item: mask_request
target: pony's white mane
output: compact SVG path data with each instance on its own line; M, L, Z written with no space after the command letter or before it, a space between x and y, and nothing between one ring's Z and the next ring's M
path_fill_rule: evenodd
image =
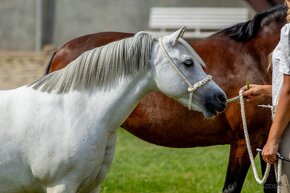
M48 93L55 92L59 94L66 93L72 90L78 90L78 91L96 87L99 88L107 86L112 86L118 79L118 77L130 76L141 70L145 70L150 68L149 63L152 45L154 37L144 32L139 32L133 37L114 42L85 52L80 56L65 67L65 68L45 76L30 85L33 89Z

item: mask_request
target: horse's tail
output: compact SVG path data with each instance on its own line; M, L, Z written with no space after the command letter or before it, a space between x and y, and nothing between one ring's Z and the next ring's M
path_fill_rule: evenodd
M56 56L57 51L55 51L51 57L51 58L46 68L44 75L50 74L49 73L49 71L52 64L52 59L53 61L55 54Z

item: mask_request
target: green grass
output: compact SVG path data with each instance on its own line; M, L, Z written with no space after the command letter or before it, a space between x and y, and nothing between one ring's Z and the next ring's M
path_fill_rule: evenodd
M101 193L201 193L216 193L221 192L225 176L228 159L229 145L208 147L184 149L178 149L161 147L147 143L133 136L122 129L119 129L115 157L111 168L106 178L101 187ZM262 193L262 187L257 184L254 179L251 171L248 175L244 185L243 193Z

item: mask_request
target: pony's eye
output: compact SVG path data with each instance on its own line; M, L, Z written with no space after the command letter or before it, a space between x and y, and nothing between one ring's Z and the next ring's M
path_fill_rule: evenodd
M194 61L191 59L187 59L181 63L187 67L192 67L194 65Z

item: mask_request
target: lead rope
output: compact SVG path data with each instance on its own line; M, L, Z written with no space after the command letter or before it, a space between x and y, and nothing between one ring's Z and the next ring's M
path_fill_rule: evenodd
M185 76L180 70L175 63L171 58L165 48L163 44L162 37L159 37L159 43L162 51L164 55L165 55L169 62L173 67L177 73L184 81L187 84L188 88L189 96L188 105L188 109L191 110L192 110L192 102L193 92L194 92L199 88L203 86L208 82L211 80L212 80L212 76L208 75L202 80L192 85Z
M270 164L267 164L265 172L261 180L258 175L257 169L255 164L251 146L250 141L247 125L246 118L245 107L243 94L243 90L240 90L239 92L239 96L237 96L227 100L227 104L228 103L234 102L239 100L240 101L241 111L241 115L243 127L245 138L246 144L248 151L249 157L254 175L255 179L257 182L257 183L261 185L265 183L269 175L271 166ZM279 159L278 160L277 182L278 186L277 187L277 193L281 193L281 183L282 165L282 161L283 160Z

